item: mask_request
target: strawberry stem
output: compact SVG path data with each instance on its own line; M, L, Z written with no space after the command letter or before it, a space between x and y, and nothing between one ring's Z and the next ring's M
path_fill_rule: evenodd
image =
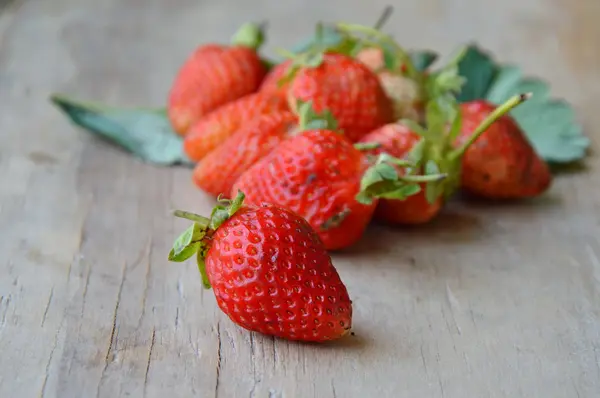
M176 217L185 219L198 223L201 227L205 229L209 227L210 223L210 219L208 218L194 213L181 210L175 210L172 214Z
M455 160L462 156L465 152L494 122L514 108L531 98L532 93L524 93L526 94L515 95L499 106L483 120L464 144L460 147L449 154L447 159Z
M388 4L384 8L382 13L378 19L374 26L375 29L380 30L386 24L390 17L393 12L393 6Z
M245 195L239 190L236 197L232 200L218 198L219 203L213 209L209 218L190 212L179 210L174 211L174 216L192 221L192 225L176 239L169 254L168 259L175 262L183 262L195 255L198 268L201 275L203 286L208 289L211 285L206 272L205 265L205 259L210 247L208 237L216 230L227 220L233 216L242 206Z
M447 176L447 174L432 174L428 175L412 175L398 176L398 180L401 181L411 183L419 183L434 182L438 182L444 180Z
M362 143L358 142L360 143L355 143L353 144L354 148L360 151L364 151L376 149L381 147L381 143L377 142L366 142Z
M265 36L264 31L266 27L266 21L259 24L253 23L247 23L243 24L233 36L231 40L231 44L234 45L242 46L257 50L261 47L265 40Z

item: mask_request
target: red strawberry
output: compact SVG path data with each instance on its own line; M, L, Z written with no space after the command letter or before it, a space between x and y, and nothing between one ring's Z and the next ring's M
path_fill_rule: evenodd
M279 81L285 77L287 73L292 62L291 60L287 60L273 67L266 76L258 90L262 93L265 93L273 95L279 95L286 96L289 88L289 82L281 85L279 85Z
M178 72L170 91L167 105L168 115L174 129L178 134L186 135L190 127L194 122L223 104L256 91L266 73L266 68L262 62L256 50L262 42L262 32L255 25L245 25L236 35L231 45L208 44L198 47L184 63Z
M260 116L238 130L238 132L229 138L221 145L207 155L194 169L193 179L198 187L215 196L222 195L229 196L234 183L248 168L275 148L280 142L299 129L297 117L290 112L280 112Z
M371 217L376 205L376 200L369 204L361 204L354 199L360 189L360 178L368 165L366 157L349 142L343 135L331 130L316 129L306 131L284 141L275 149L248 169L235 183L232 192L240 190L246 194L247 203L257 205L264 203L271 203L290 209L306 219L317 232L328 250L335 250L350 246L361 237Z
M404 200L380 198L375 213L375 218L388 223L397 224L423 224L434 218L442 208L442 200L440 196L432 203L428 202L425 195L426 184L420 183L421 191L413 195L407 196ZM386 153L394 157L402 159L407 158L414 146L421 140L421 136L402 124L394 123L382 127L372 132L363 138L359 143L376 143L380 145L376 148L365 151L369 155L378 155ZM393 165L400 175L404 174L403 168Z
M428 126L424 128L415 123L405 122L411 124L410 128L400 125L389 125L373 132L364 138L363 147L366 142L376 143L381 146L372 153L380 153L378 159L366 173L361 183L362 189L357 198L361 203L369 203L373 197L380 198L376 218L392 223L403 224L416 224L428 222L440 211L445 200L459 188L461 179L461 160L464 153L469 150L470 143L482 134L492 122L528 98L527 94L512 98L484 119L476 120L479 124L459 148L455 149L452 145L461 128L456 105L452 100L439 98L428 104L426 118ZM413 163L412 172L425 173L423 177L406 175L405 169L398 170L397 164L405 165L407 161ZM446 175L444 179L425 180L436 174ZM408 184L407 176L414 184ZM397 158L405 159L404 163Z
M238 99L220 107L201 119L192 126L184 140L184 148L185 152L190 159L194 161L199 161L220 145L231 136L245 123L265 114L289 110L286 99L283 97L260 93L254 93Z
M294 61L296 70L292 66L289 94L292 108L296 109L296 101L312 102L314 109L317 113L329 110L338 123L339 127L353 143L372 130L394 120L392 103L383 90L376 75L362 63L348 56L330 52L318 55L308 53ZM305 58L309 55L313 57L309 62ZM320 62L314 67L315 59Z
M551 184L552 178L549 168L544 160L540 158L517 123L508 115L504 115L488 127L486 131L465 151L462 161L462 173L461 184L464 189L479 196L497 199L512 199L532 197L539 195L547 190ZM496 109L495 105L483 100L477 100L460 105L463 121L461 132L457 140L458 145L465 143L476 127Z
M176 241L169 255L170 261L184 261L197 253L198 266L205 286L213 288L218 306L234 323L248 330L287 339L320 342L340 338L349 333L352 323L352 308L348 293L319 237L305 220L289 210L273 205L253 206L242 204L244 196L240 191L235 199L226 206L218 205L213 211L210 219L194 214L177 211L175 215L195 221L193 225Z

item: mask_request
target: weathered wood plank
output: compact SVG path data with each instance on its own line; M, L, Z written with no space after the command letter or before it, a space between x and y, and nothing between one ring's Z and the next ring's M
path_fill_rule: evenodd
M424 396L461 397L568 396L595 397L600 389L600 254L598 212L598 159L590 159L590 172L557 180L550 194L536 203L496 206L470 202L452 205L440 220L425 228L396 230L374 225L359 246L333 258L351 293L355 308L355 338L329 346L297 345L237 329L216 307L212 293L202 291L194 264L168 264L166 257L171 241L185 224L168 215L173 207L208 211L212 202L190 184L188 170L155 168L138 162L120 151L73 128L46 101L49 92L60 91L119 104L161 104L178 65L199 41L225 40L242 21L268 18L274 36L268 47L292 45L319 18L373 22L385 2L316 1L285 3L273 0L205 2L182 0L174 2L39 0L15 0L0 10L0 251L5 255L0 270L0 396L98 397L138 396L259 397L405 397ZM449 51L464 41L475 38L507 62L518 62L528 72L550 80L556 94L574 102L595 144L600 136L600 116L595 109L600 93L598 40L600 7L596 1L516 1L498 2L415 0L400 3L388 28L407 45Z

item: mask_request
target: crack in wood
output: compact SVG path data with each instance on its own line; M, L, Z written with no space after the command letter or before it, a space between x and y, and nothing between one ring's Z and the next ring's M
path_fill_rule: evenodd
M55 334L51 351L47 362L45 368L44 380L43 380L39 396L41 398L45 397L47 385L50 375L50 371L55 352L57 348L59 336L62 330L64 322L65 317L63 312L63 316L59 326Z
M139 329L143 320L145 316L146 310L147 297L149 288L149 283L151 275L151 261L153 242L153 236L151 235L146 246L145 251L145 255L141 258L146 260L146 268L144 282L144 286L142 296L141 307L142 309L138 321L137 325L137 329Z
M123 266L121 280L119 288L116 299L116 302L113 314L113 319L111 331L109 344L107 350L104 361L104 366L102 370L101 376L97 386L96 397L100 397L100 391L106 375L106 372L111 361L111 356L117 343L118 336L117 329L117 325L118 311L121 299L124 283L126 279L127 263L125 262Z
M88 270L82 294L82 298L81 313L80 315L82 319L83 318L85 310L88 289L90 281L90 279L92 271L92 267L88 267Z
M148 357L145 371L144 382L144 387L143 396L145 397L147 394L147 388L149 372L151 364L153 351L154 349L156 338L156 332L155 328L153 328L150 345L148 353Z
M220 322L217 322L217 356L216 371L215 394L215 398L218 398L219 390L220 377L222 361L222 346L220 326Z
M47 302L45 308L42 319L40 324L40 328L41 326L43 329L47 316L53 297L54 290L54 286L52 286Z

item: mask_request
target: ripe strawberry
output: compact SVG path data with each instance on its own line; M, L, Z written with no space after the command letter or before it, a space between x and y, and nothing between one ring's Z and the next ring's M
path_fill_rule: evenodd
M199 188L215 196L224 195L229 196L234 182L252 165L271 151L283 140L299 128L297 116L290 112L279 112L260 116L248 124L240 128L237 133L230 137L221 145L207 155L194 169L193 180Z
M314 53L308 52L294 60L287 79L291 79L288 93L292 110L297 108L297 101L312 102L316 112L321 112L329 110L348 139L354 142L372 130L394 120L392 103L383 90L376 75L363 64L347 55L330 52L320 53Z
M195 254L205 287L213 288L218 306L233 322L245 329L285 339L320 342L341 338L349 332L352 324L352 308L349 295L319 237L305 220L289 210L269 204L254 206L243 204L244 194L239 192L234 200L215 207L210 219L194 214L178 211L175 215L194 221L193 225L177 239L169 255L170 261L184 261Z
M240 127L245 123L263 115L273 112L279 112L289 110L287 102L284 97L260 93L253 93L226 104L220 107L199 120L191 128L188 134L184 139L184 151L191 160L195 161L199 161L220 145L231 136L235 134Z
M455 150L453 144L462 127L455 102L443 103L441 97L428 104L426 118L429 124L426 128L409 121L404 122L409 126L397 124L388 125L371 133L359 145L366 146L367 142L380 144L376 150L371 149L371 154L379 155L378 159L365 174L361 182L361 191L357 198L361 203L371 203L373 196L380 199L375 215L378 219L397 224L416 224L428 222L439 213L446 199L459 188L461 179L461 160L464 153L469 150L470 144L475 140L498 118L527 99L529 95L521 95L512 98L484 118L478 119L478 126ZM425 173L421 181L411 176L414 184L407 184L405 168L398 170L397 164L406 165L397 158L404 159L412 164L412 173ZM424 181L434 174L446 175L444 179Z
M514 199L538 196L550 187L552 178L549 168L544 160L540 158L517 123L508 115L504 115L496 121L465 151L462 161L463 168L461 182L462 187L467 191L480 196L496 199ZM483 100L478 100L461 104L461 110L463 121L461 132L457 140L457 144L462 144L468 140L474 129L480 123L496 109L495 105Z
M393 224L423 224L434 218L442 208L443 202L440 196L432 203L428 202L425 195L426 184L422 183L419 186L420 191L401 200L380 198L375 211L374 218L378 220ZM404 159L408 157L413 147L419 143L421 136L402 124L395 123L386 125L373 131L362 139L359 143L376 143L380 146L364 151L371 156L376 156L386 153L396 158ZM404 170L398 166L392 164L399 175L404 174Z
M360 178L368 165L366 157L358 150L342 135L332 130L315 129L306 131L282 142L279 146L248 169L235 183L232 192L240 190L246 194L246 201L250 204L272 203L290 209L307 220L319 235L327 250L335 250L350 246L361 237L371 217L376 205L376 200L369 204L361 204L354 199L360 189Z
M190 127L194 122L223 104L256 91L266 73L266 68L256 51L263 41L262 32L259 27L248 23L242 27L234 37L231 45L206 44L198 47L182 65L175 78L169 94L167 109L169 118L174 129L179 135L186 135Z

